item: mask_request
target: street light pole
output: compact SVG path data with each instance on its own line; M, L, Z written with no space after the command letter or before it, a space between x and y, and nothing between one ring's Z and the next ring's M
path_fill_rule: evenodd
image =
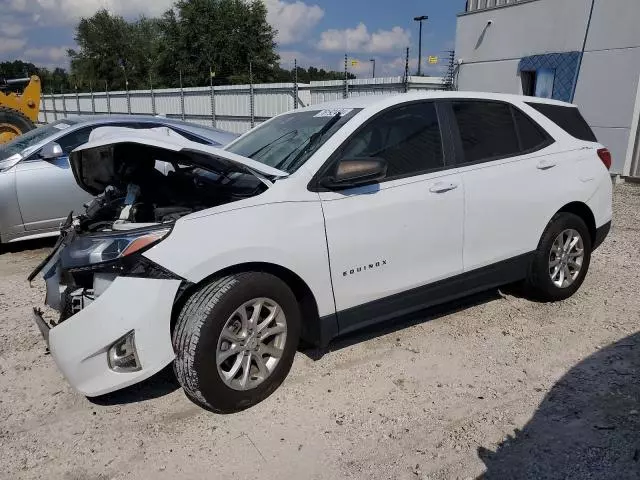
M421 16L413 17L415 21L419 22L419 48L418 71L416 75L421 76L422 69L421 71L422 59L422 33L423 21L428 20L428 16Z
M373 57L371 60L370 58L370 62L372 62L373 66L372 74L372 78L375 78L376 60Z

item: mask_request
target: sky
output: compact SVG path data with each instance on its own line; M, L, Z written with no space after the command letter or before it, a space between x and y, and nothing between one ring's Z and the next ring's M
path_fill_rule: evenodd
M410 67L412 74L417 68L419 25L412 18L427 14L430 18L423 24L423 73L438 75L446 69L445 50L453 49L455 37L456 14L464 10L464 0L265 0L267 5L269 22L278 30L278 50L283 68L292 68L294 59L301 65L342 71L345 53L349 54L349 69L360 77L370 76L372 67L371 58L376 59L376 76L403 74L405 47L410 47ZM66 49L74 47L74 28L79 18L93 15L99 8L106 8L111 12L132 20L141 15L157 16L170 7L174 0L0 0L0 61L20 59L51 68L57 66L68 67ZM430 55L440 57L440 63L434 66L428 65L425 58ZM351 60L359 61L353 66Z

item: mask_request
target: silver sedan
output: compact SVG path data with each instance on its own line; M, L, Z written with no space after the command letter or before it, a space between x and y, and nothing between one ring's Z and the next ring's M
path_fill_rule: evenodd
M131 116L106 116L102 117L80 117L64 119L33 130L0 147L0 243L5 243L58 235L60 222L72 211L80 213L84 204L91 198L86 192L78 187L70 168L68 155L77 147L87 142L90 134L96 127L115 126L133 128L146 128L167 127L192 141L215 146L223 146L235 139L237 134L161 117Z

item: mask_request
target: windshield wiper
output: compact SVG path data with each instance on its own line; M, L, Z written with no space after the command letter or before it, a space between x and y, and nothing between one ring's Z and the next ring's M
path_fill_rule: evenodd
M256 151L246 156L249 158L254 159L254 156L258 155L268 149L274 146L284 138L292 134L297 134L298 130L297 129L285 133L271 142L265 145Z
M322 139L322 138L342 117L341 113L338 113L329 120L320 130L309 137L301 151L288 163L289 158L295 151L291 153L275 166L276 169L284 170L286 166L290 166L294 165L309 151L314 147L316 143Z

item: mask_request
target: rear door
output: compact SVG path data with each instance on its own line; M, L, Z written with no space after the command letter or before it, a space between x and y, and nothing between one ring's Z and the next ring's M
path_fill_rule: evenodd
M340 191L320 191L324 212L333 286L341 333L399 313L428 301L419 288L462 272L463 210L464 191L460 176L448 163L436 106L433 102L415 102L388 110L371 119L344 144L334 156L335 161L344 158L378 157L388 162L387 178L375 185Z
M520 109L506 102L483 100L450 100L451 128L457 143L457 159L465 189L465 210L463 258L465 272L517 258L536 249L543 230L555 212L563 206L564 190L572 188L565 173L571 169L569 156L559 154L559 144L539 125Z

